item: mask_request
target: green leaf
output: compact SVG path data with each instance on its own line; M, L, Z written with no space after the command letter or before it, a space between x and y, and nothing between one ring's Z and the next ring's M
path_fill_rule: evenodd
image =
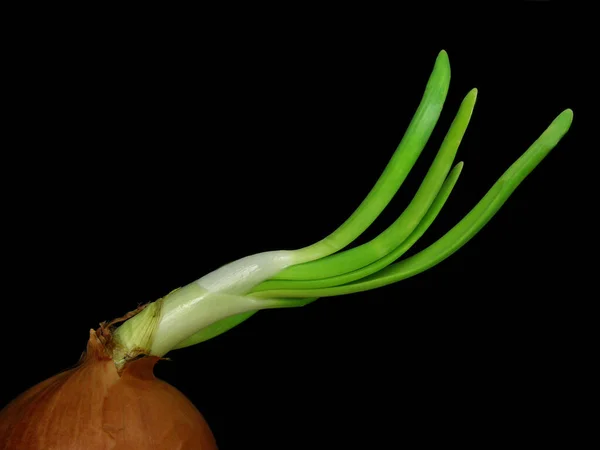
M365 291L384 286L397 282L418 274L439 263L451 255L468 242L495 214L508 199L517 187L537 166L559 142L569 129L573 118L572 110L568 109L561 113L530 147L499 179L482 199L463 219L441 238L423 251L403 261L391 265L382 270L359 281L340 286L320 289L274 290L260 292L252 295L266 298L275 297L279 298L314 297L336 296Z

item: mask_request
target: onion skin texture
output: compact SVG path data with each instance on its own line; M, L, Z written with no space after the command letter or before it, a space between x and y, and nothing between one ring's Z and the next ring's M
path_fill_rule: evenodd
M145 357L128 363L119 374L109 354L97 333L91 330L86 352L78 366L54 376L29 389L11 402L0 413L0 449L5 450L166 450L216 450L217 446L213 435L203 416L189 400L177 389L154 376L153 369L159 358Z

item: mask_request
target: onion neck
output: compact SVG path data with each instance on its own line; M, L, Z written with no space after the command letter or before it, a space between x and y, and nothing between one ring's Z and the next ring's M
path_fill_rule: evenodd
M162 314L163 299L160 299L134 312L134 316L127 320L114 331L111 338L112 357L118 369L121 370L127 362L141 355L150 355L155 333Z
M148 355L162 357L181 342L208 326L228 317L247 312L265 309L300 305L300 302L286 302L275 299L254 298L246 295L252 288L294 263L292 251L273 251L255 254L227 264L199 279L138 310L113 332L113 360L119 369L129 361L141 355Z

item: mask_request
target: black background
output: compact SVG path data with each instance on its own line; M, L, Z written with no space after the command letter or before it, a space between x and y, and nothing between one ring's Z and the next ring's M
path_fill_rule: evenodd
M443 114L426 149L396 198L358 243L373 237L393 221L415 192L465 94L473 87L480 89L474 115L458 155L466 167L441 216L411 252L423 249L459 221L564 108L572 108L576 116L569 134L517 190L493 220L465 247L435 268L406 281L370 292L322 300L302 309L261 312L232 331L203 344L169 354L173 361L159 363L155 373L185 393L206 417L222 450L250 448L398 448L419 448L438 442L485 447L497 442L573 442L587 424L577 413L586 367L591 297L582 286L587 277L582 259L593 242L582 225L591 222L592 190L582 172L591 165L593 148L581 138L587 122L581 87L593 79L586 62L593 59L579 14L569 15L551 2L523 2L509 10L401 11L364 16L359 8L325 16L320 10L276 11L231 11L222 16L202 15L196 24L178 27L179 16L148 23L106 24L87 34L88 21L13 38L26 47L6 69L13 79L4 89L17 101L11 104L3 155L3 290L3 373L9 378L0 392L2 405L32 385L75 363L84 347L89 329L189 282L231 260L265 250L292 249L311 244L337 227L358 205L381 173L414 113L439 50L448 50L453 75Z

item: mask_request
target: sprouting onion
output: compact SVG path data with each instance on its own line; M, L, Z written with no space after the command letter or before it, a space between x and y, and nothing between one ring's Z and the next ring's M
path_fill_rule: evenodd
M455 163L456 154L469 124L478 92L474 88L464 98L433 162L410 204L392 224L374 239L345 251L378 217L400 188L425 146L440 116L449 89L450 69L447 53L442 50L437 58L420 104L401 141L375 185L352 215L328 236L310 246L295 250L269 251L245 257L225 265L189 284L110 323L103 323L98 330L91 330L86 355L78 366L33 387L5 407L0 414L0 448L38 449L171 448L216 449L216 443L202 416L180 392L152 376L154 364L172 350L198 344L228 331L260 310L304 306L322 297L337 296L374 289L414 276L443 261L465 244L493 217L517 187L559 142L571 126L573 114L569 109L562 112L516 162L511 165L467 215L436 242L409 258L401 258L426 232L447 202L463 168L463 162ZM74 410L78 411L76 418L68 413Z

